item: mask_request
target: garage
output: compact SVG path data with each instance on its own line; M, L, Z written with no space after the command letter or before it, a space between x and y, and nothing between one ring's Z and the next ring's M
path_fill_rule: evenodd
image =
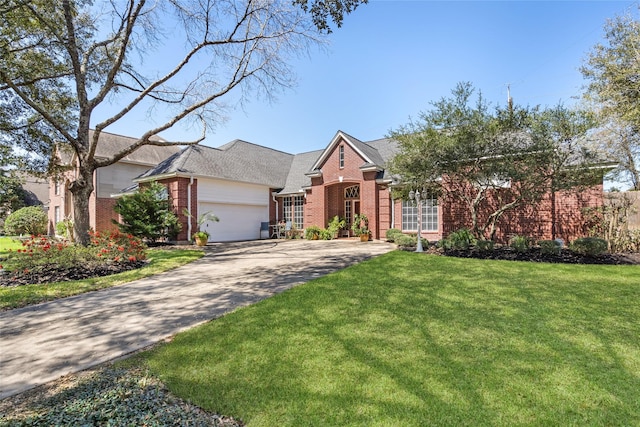
M239 241L246 240L255 240L260 238L260 228L261 222L265 222L269 220L268 206L261 206L237 204L205 203L200 203L199 210L200 215L207 212L212 212L219 218L220 222L207 222L203 224L202 229L210 234L209 238L209 242Z

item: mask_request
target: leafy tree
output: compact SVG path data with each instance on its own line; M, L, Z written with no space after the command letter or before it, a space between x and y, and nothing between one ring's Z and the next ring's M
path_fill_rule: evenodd
M114 220L121 232L133 235L151 241L156 241L163 238L175 238L180 228L177 216L171 211L171 203L168 197L166 187L154 181L152 184L139 190L133 194L123 196L117 200L114 209L121 217L122 224Z
M5 233L9 235L23 235L21 234L37 235L46 234L48 218L42 207L38 206L31 206L22 208L12 213L6 218L4 226L5 228Z
M190 141L179 141L174 144L197 144L203 140L208 129L224 118L226 100L238 102L249 94L273 96L278 90L292 85L295 77L287 62L289 58L307 50L309 46L323 42L322 31L329 32L331 20L340 27L344 15L353 11L362 0L279 0L161 1L133 0L111 1L75 0L0 0L0 139L39 156L38 168L51 174L59 170L61 157L73 157L68 167L75 169L69 189L73 198L74 233L78 242L86 245L89 240L89 197L94 190L92 178L95 170L115 163L142 146L172 144L153 136L182 122L198 124L203 133ZM149 126L131 145L106 158L95 157L101 133L133 111L146 111L151 118ZM178 59L173 63L163 52L170 50Z
M460 83L452 92L452 96L433 103L433 109L420 114L420 119L391 133L391 137L399 141L400 151L391 164L391 171L400 176L403 183L400 196L412 188L422 189L455 199L467 206L471 222L471 230L477 238L494 238L498 221L506 212L524 204L534 202L542 197L540 186L541 177L535 173L535 165L542 162L543 151L534 146L534 142L526 133L531 112L520 107L498 108L493 111L479 93L475 102L471 101L475 90L470 83ZM489 209L489 214L481 218L480 214L483 209Z
M314 23L319 30L331 33L330 21L334 22L339 29L342 26L344 15L348 14L355 10L359 5L368 3L368 0L349 0L335 1L317 0L313 1L305 0L293 0L293 4L298 4L306 12L310 12Z
M605 26L605 43L594 46L581 70L583 75L589 82L585 96L588 101L595 103L603 131L600 135L599 148L615 158L620 163L615 177L627 179L635 190L640 190L640 37L640 22L628 14L608 21Z
M593 115L583 110L566 108L562 103L554 107L533 111L528 132L537 148L541 151L540 162L535 164L533 172L541 178L536 180L540 190L550 194L552 231L552 239L556 238L557 228L556 201L558 192L581 192L587 187L602 182L603 175L606 170L601 168L606 162L597 151L590 149L593 145L593 139L599 136L592 131L596 125Z
M6 215L19 209L24 206L24 191L22 187L22 180L16 174L16 170L10 147L6 146L0 145L0 219L3 219Z
M400 151L390 164L390 170L400 178L402 184L396 194L404 199L408 191L416 188L441 195L463 203L468 209L471 231L477 239L494 239L498 222L505 213L518 207L537 202L546 194L577 187L582 184L591 184L592 173L588 161L592 160L581 144L592 123L587 115L559 106L552 109L526 108L510 105L506 108L490 108L479 93L474 103L472 99L476 89L469 83L460 83L452 92L452 96L433 103L431 110L420 114L419 118L389 135L399 142Z

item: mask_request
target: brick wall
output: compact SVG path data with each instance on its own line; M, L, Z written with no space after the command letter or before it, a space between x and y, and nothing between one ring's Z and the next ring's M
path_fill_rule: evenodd
M112 222L111 220L120 221L120 217L113 209L118 199L110 198L98 198L95 203L95 215L91 215L92 228L96 231L103 232L114 231L118 229L117 225Z
M555 197L555 205L549 193L535 204L523 205L504 213L497 223L496 234L496 241L506 244L512 235L524 235L538 240L543 239L561 238L567 242L587 235L586 219L583 213L583 208L601 206L603 202L603 192L602 185L596 185L582 191L566 191L558 192ZM449 196L442 201L443 220L443 236L445 237L450 233L464 227L470 228L472 222L468 206L456 198ZM483 223L491 212L495 210L497 203L495 198L489 196L479 209L479 224Z
M560 238L568 242L588 234L586 218L583 214L583 208L601 206L603 202L603 190L602 185L596 185L581 191L564 191L556 194L555 209L555 234L553 230L554 222L554 213L553 203L550 195L546 195L542 200L534 205L524 205L504 213L497 223L496 236L496 242L507 243L512 235L524 235L538 240L545 239ZM439 232L435 233L429 233L423 232L422 236L431 241L436 241L461 228L471 228L472 222L469 207L459 199L450 195L439 200L438 213ZM479 223L483 223L495 208L497 202L491 197L483 203L479 211ZM395 228L402 230L402 200L396 200L394 204Z
M380 238L382 230L386 230L389 226L390 210L388 191L375 182L376 172L363 172L359 169L364 163L364 159L344 141L338 141L328 154L324 162L321 166L322 176L317 178L312 178L312 189L307 191L307 196L305 206L305 224L326 227L329 220L336 215L344 217L344 198L345 188L355 185L360 186L360 213L367 215L373 238ZM340 168L339 154L340 146L344 147L344 167ZM383 221L378 217L382 209L383 213ZM380 207L380 200L383 200L384 208Z
M60 214L60 221L67 217L71 218L73 215L73 211L72 196L68 188L74 177L73 171L66 171L60 178L58 188L59 193L56 195L56 183L52 178L49 182L49 191L48 230L48 234L53 235L55 234L55 208L58 207Z
M191 235L197 230L197 218L198 214L197 205L197 179L194 179L190 187L190 178L180 177L176 177L157 181L161 184L167 187L169 198L173 207L173 211L178 217L181 228L176 239L177 242L182 243L189 241L189 223L191 223ZM184 214L185 209L192 213L192 218ZM189 190L191 193L191 202L189 207Z

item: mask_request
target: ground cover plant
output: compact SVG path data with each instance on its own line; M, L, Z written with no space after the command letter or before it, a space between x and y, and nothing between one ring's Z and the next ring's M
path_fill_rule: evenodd
M205 409L243 419L249 426L324 425L416 426L433 425L637 425L640 421L640 309L640 267L632 266L569 265L464 259L396 251L309 283L179 335L137 360L151 369L175 394Z

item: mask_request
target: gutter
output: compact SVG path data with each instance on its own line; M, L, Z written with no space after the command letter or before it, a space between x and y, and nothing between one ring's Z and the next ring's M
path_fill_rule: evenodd
M276 196L279 193L275 192L272 192L272 199L275 203L275 210L276 214L275 221L277 223L279 219L279 215L278 202Z
M187 205L188 205L187 209L191 214L188 219L187 230L187 239L190 243L192 239L192 225L193 213L191 213L192 190L192 185L194 181L194 177L191 174L189 183L187 187Z

